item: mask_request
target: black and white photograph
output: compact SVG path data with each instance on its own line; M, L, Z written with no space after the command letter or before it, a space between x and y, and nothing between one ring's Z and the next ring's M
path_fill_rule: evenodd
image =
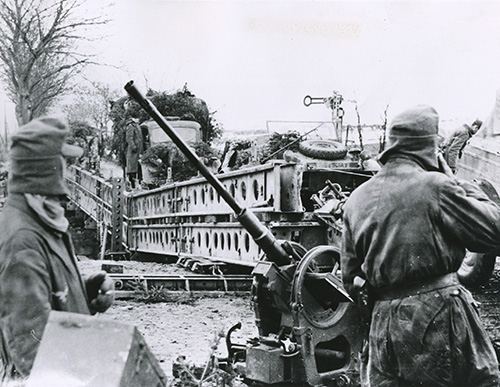
M459 0L0 0L0 387L500 387L500 168L500 1Z

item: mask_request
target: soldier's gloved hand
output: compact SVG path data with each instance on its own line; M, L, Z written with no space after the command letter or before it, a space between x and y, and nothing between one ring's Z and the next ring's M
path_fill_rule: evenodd
M114 300L114 281L103 271L93 274L85 280L87 294L90 304L91 313L103 313L111 306Z

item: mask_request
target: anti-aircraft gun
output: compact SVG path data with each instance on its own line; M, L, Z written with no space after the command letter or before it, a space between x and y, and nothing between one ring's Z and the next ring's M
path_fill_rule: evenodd
M307 385L311 386L334 385L348 386L351 382L351 375L356 373L364 332L361 313L343 288L339 277L340 253L336 246L317 246L308 251L300 245L291 241L278 241L252 212L240 206L216 176L211 173L203 163L160 114L152 103L144 97L131 81L124 88L164 131L232 209L237 219L259 246L263 253L263 259L258 262L253 271L254 279L252 297L259 337L251 340L244 346L239 345L229 347L229 359L246 362L245 378L252 384L290 386Z

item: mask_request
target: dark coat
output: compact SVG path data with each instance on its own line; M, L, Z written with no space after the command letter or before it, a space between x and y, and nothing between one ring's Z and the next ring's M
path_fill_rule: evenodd
M443 151L445 159L452 170L456 170L457 164L458 159L462 157L462 153L467 143L470 139L472 137L472 133L468 125L464 125L454 131L451 136L447 139L443 145Z
M344 285L352 293L354 276L366 278L376 294L385 289L395 289L418 285L427 280L457 271L463 259L466 249L476 252L485 252L500 248L500 210L477 186L450 178L443 173L426 171L417 160L407 157L397 156L389 159L379 173L352 193L345 206L342 256L341 263ZM460 285L456 285L416 295L375 302L370 329L368 375L372 386L472 386L491 387L500 385L500 377L494 349L482 325L469 292Z
M0 217L0 294L0 377L27 376L31 369L50 310L55 310L86 314L90 314L84 283L79 272L69 234L60 234L44 225L28 205L23 194L10 194Z
M378 174L354 191L345 206L345 220L343 236L344 251L342 265L345 286L349 289L355 275L360 275L367 279L372 286L379 288L405 284L409 281L423 280L457 271L465 254L465 249L476 252L486 252L500 247L500 210L476 185L450 178L439 172L428 172L416 162L407 158L398 158L389 160Z
M143 151L143 141L142 134L141 130L139 126L134 120L131 119L126 122L126 145L127 143L126 152L126 173L138 173L139 166L138 164L139 158Z

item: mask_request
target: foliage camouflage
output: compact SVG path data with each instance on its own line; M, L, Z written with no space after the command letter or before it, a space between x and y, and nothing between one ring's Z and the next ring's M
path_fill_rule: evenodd
M296 140L302 135L296 131L289 131L285 133L273 133L270 138L264 151L263 157L262 159L266 158ZM287 148L285 148L294 151L298 151L299 141L295 143ZM275 159L282 159L283 157L284 150L279 152L272 157Z
M77 137L85 139L89 136L93 136L96 134L97 130L96 128L82 121L70 121L69 124L70 134L73 138Z
M262 160L266 159L273 154L284 147L296 140L300 137L300 133L295 131L291 131L284 133L274 133L264 141L253 141L244 139L235 141L232 144L232 149L237 151L235 162L233 168L238 169L244 166L255 164ZM282 159L284 151L280 151L271 158L275 159ZM298 141L286 149L298 150L298 147Z
M206 103L202 99L198 98L185 87L181 90L170 94L166 92L159 92L149 89L146 95L157 108L163 116L174 116L178 117L182 120L191 120L199 123L203 141L209 144L216 138L221 136L222 132L222 128L209 111ZM113 132L112 151L117 155L121 166L125 165L125 133L124 122L131 116L135 116L138 120L140 124L150 119L146 112L136 103L130 100L125 96L115 101L111 109L110 117L113 122ZM129 110L127 113L123 105L127 102L129 105Z
M124 105L128 98L126 96L120 98L112 103L110 114L110 118L113 123L112 130L113 128L113 135L111 143L111 150L113 154L115 154L120 165L124 168L126 164L125 151L126 153L125 130L125 121L129 118L125 110Z
M70 121L69 124L70 134L66 140L68 143L77 145L83 148L85 153L87 152L87 137L91 136L95 136L97 132L97 129L86 123L81 121Z
M151 147L145 151L142 158L142 162L147 165L152 167L152 176L160 182L164 182L167 176L167 170L169 166L172 168L172 180L177 181L186 180L197 175L197 170L178 149L173 143L163 143ZM212 157L219 157L216 151L206 143L202 142L196 142L191 145L196 154L206 162Z

